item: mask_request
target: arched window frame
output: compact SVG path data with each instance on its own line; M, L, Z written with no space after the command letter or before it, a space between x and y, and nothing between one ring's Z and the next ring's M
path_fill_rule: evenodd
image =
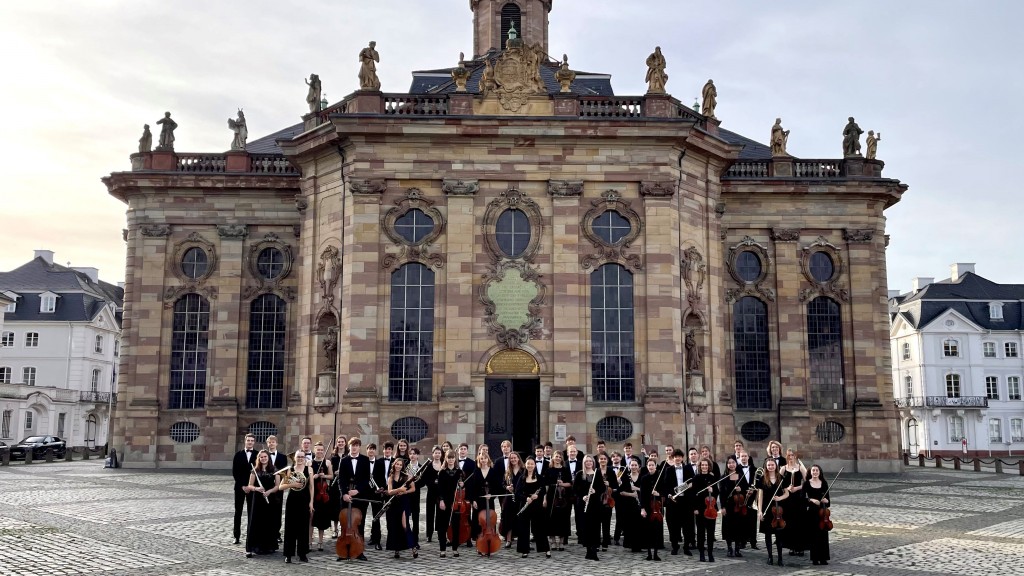
M420 262L408 262L392 272L390 284L390 314L388 372L388 399L393 402L427 402L432 400L436 286L435 274L428 266ZM418 308L408 307L414 294ZM408 321L415 316L415 326L410 330Z
M942 343L942 349L943 357L960 357L960 349L959 351L960 344L958 339L952 338L945 338Z
M636 360L635 337L636 328L634 275L628 268L616 262L611 262L602 265L590 274L591 356L591 395L594 402L634 402L636 397ZM609 274L614 275L617 282L609 282Z
M601 194L601 198L590 201L591 207L584 215L581 221L581 232L598 253L585 255L581 261L581 268L588 270L610 262L617 263L630 270L639 271L643 269L643 261L640 255L628 252L643 230L643 222L638 212L631 207L631 203L623 199L618 191L610 189ZM594 229L594 223L600 216L609 211L616 213L630 224L630 231L616 243L607 243Z
M849 302L849 292L841 281L846 268L846 264L841 251L838 247L832 244L823 236L819 236L815 241L801 250L800 263L801 271L807 284L800 292L799 297L801 302L806 302L817 296L829 296L842 302ZM833 266L833 276L825 281L820 281L814 278L811 269L811 257L818 252L824 253L831 259Z
M290 303L296 300L296 290L291 286L286 284L294 265L294 255L292 246L280 239L275 233L266 233L263 238L251 244L246 252L245 261L245 268L251 281L247 285L242 295L243 300L253 299L262 294L276 294ZM281 272L275 278L266 278L259 271L259 258L263 251L270 248L278 250L282 255L283 259Z
M252 300L249 311L248 357L246 380L246 407L250 409L280 409L284 407L285 374L287 335L287 304L284 299L275 294L263 294Z
M208 300L198 294L190 293L182 296L174 302L173 307L170 364L169 396L168 405L169 409L200 409L205 407L207 369L209 357L210 321L211 310Z
M737 410L769 410L772 406L772 379L770 325L768 304L759 298L750 295L738 298L732 307L733 363L733 375L735 383L735 401ZM741 321L744 327L753 321L755 330L737 331ZM757 370L740 370L740 366L748 366L757 363ZM756 310L743 310L744 307L755 305L761 306ZM759 328L763 324L764 330ZM742 335L744 340L739 340Z
M410 188L405 192L405 197L395 201L394 206L383 213L380 219L381 230L398 250L396 254L393 248L381 257L381 265L385 270L394 271L402 264L415 261L437 269L443 268L446 259L443 254L430 252L430 247L438 240L445 230L446 220L443 214L435 206L435 202L425 197L419 188ZM396 228L396 221L413 210L419 210L428 216L433 222L433 229L417 242L411 242L400 234Z
M544 226L544 220L538 204L524 193L513 186L489 202L486 208L482 222L482 234L487 252L493 264L505 260L519 260L532 263L540 247ZM509 258L500 247L497 240L497 222L502 213L510 209L518 209L526 215L530 225L530 239L524 251L517 258Z
M834 299L827 296L817 296L806 304L808 361L810 404L813 409L840 410L845 408L845 389L844 382L845 362L842 313L842 305Z

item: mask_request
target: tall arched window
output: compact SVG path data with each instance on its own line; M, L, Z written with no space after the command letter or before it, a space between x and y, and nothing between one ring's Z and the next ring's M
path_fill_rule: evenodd
M919 451L918 430L918 422L914 417L907 420L907 431L908 451L912 457L916 457Z
M591 337L592 389L594 401L629 402L635 400L634 313L633 276L624 266L612 263L603 265L591 274Z
M815 409L844 409L842 340L841 331L841 315L839 304L831 298L821 296L814 299L808 304L807 315L808 348L809 360L811 405Z
M389 399L393 401L430 401L432 393L432 370L434 319L434 296L435 286L434 273L425 265L416 262L403 265L392 274L391 294L389 369Z
M94 447L95 446L98 423L97 417L93 414L89 414L86 420L85 439L86 444L90 447Z
M250 311L249 348L247 379L247 408L275 409L283 407L286 329L286 302L275 294L264 294L251 302Z
M513 23L517 32L517 36L523 38L523 31L520 8L516 4L509 2L502 7L501 16L501 40L503 45L508 36L509 29Z
M767 308L766 304L757 298L747 296L739 299L734 305L733 315L734 349L734 367L736 387L736 407L740 410L765 410L771 408L771 378Z
M198 294L187 294L174 303L172 343L170 366L170 386L169 409L195 409L204 407L209 335L209 302Z

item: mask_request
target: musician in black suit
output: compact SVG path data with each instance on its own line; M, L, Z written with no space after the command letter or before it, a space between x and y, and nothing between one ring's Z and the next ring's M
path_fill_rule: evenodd
M387 489L387 480L390 474L391 465L394 460L393 454L394 446L392 442L389 441L384 443L381 457L375 459L373 463L372 477L379 490ZM373 545L376 550L382 550L380 520L376 518L379 511L383 506L384 501L381 494L377 494L372 509L374 517L371 524L371 530L370 545Z
M362 513L363 519L358 528L358 533L362 538L365 527L365 520L368 504L365 500L373 499L376 495L370 484L372 473L370 460L367 456L361 455L361 440L357 437L353 437L348 441L349 453L341 459L338 471L338 481L342 495L342 505L346 506L352 498L358 499L353 503L353 507L359 509ZM366 560L365 555L360 555L357 559Z
M747 538L737 544L737 549L741 549L746 547L746 543L749 542L752 549L758 549L757 542L758 527L757 514L751 507L756 503L756 494L750 493L748 500L748 513L746 517L747 524L743 530L743 534L747 535ZM756 483L756 467L749 463L749 455L746 451L740 453L738 472L745 483L752 490Z
M243 487L247 486L257 453L254 449L255 437L251 434L246 434L244 441L244 448L235 455L232 462L232 474L234 482L234 509L233 528L234 544L240 544L241 522L244 502L246 510L250 505Z
M668 531L672 555L677 555L687 521L691 525L692 533L695 539L695 529L693 525L692 511L687 510L685 493L677 489L693 477L692 473L687 470L691 467L682 465L684 454L681 449L675 449L662 465L664 470L660 472L661 480L657 491L666 497L665 512L665 519ZM688 545L683 552L687 555L691 555Z
M276 471L282 470L288 466L288 456L282 452L278 452L277 447L278 442L276 436L271 435L267 437L265 442L270 459ZM275 529L280 541L281 521L284 496L283 492L277 491L269 496L270 502L273 507L271 514Z
M512 443L508 440L503 440L500 444L501 456L493 459L493 467L498 476L503 478L508 466L508 459L512 449Z
M469 448L467 443L461 443L458 448L458 457L456 467L460 469L465 474L465 478L470 478L477 468L477 466L474 459L468 457L469 453Z

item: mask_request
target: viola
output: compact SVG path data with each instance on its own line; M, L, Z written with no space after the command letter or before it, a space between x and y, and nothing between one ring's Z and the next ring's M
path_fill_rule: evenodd
M454 496L452 507L452 515L459 515L459 535L458 544L464 544L470 540L471 536L469 522L469 514L472 506L466 501L464 482L460 480ZM453 526L449 523L447 538L451 542L455 542Z
M819 518L819 522L818 524L819 530L826 531L831 531L833 528L833 523L830 518L831 512L829 507L823 504L819 509L818 514Z
M772 515L771 528L774 530L782 530L786 528L786 522L784 518L784 509L778 501L774 501L770 508Z
M615 504L615 501L613 497L613 491L610 487L606 487L606 491L602 494L601 499L603 505L609 508L614 508Z
M652 498L650 520L656 522L660 522L664 520L663 505L662 499L660 497Z
M716 498L710 494L705 498L705 504L706 506L703 514L706 519L713 520L717 519L718 513L716 505Z
M733 506L733 513L742 516L747 516L746 495L742 493L737 493L732 496Z
M322 478L318 478L315 483L316 492L314 496L315 502L321 504L329 502L328 485L326 480ZM322 473L324 461L322 461L319 468L320 468L318 473Z
M482 555L489 556L498 552L501 548L501 540L496 531L496 516L491 509L491 503L492 499L486 496L489 496L489 490L485 490L485 501L486 503L485 510L479 512L478 517L478 521L481 528L481 532L477 539L476 544L478 552Z
M342 509L339 515L339 524L342 530L336 542L336 553L339 559L350 559L359 557L364 551L364 542L362 536L362 532L359 528L363 521L363 514L360 509L354 507L351 498L346 507ZM354 483L350 485L349 491L354 489Z

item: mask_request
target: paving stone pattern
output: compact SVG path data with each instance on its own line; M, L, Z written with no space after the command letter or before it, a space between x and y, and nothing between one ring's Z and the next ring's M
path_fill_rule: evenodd
M575 545L548 560L535 553L525 561L508 549L489 559L478 558L472 549L456 558L439 559L436 542L424 545L417 560L404 551L400 560L391 559L391 552L368 550L369 562L336 562L332 539L325 539L325 552L312 552L309 564L284 565L280 555L245 559L242 547L234 545L231 536L231 479L223 474L190 471L150 473L101 469L102 461L0 467L0 576L98 574L142 576L246 576L267 573L393 575L396 571L433 576L465 571L484 576L540 571L546 576L668 576L686 574L725 574L741 576L780 571L796 576L918 576L928 574L1024 576L1024 477L910 468L904 474L881 476L850 475L837 485L832 518L837 526L831 535L832 560L828 566L811 566L808 557L785 557L789 568L767 568L763 542L758 550L745 550L743 559L727 558L721 541L717 545L714 565L663 552L661 563L650 563L617 547L601 554L601 563L583 561L584 550Z

